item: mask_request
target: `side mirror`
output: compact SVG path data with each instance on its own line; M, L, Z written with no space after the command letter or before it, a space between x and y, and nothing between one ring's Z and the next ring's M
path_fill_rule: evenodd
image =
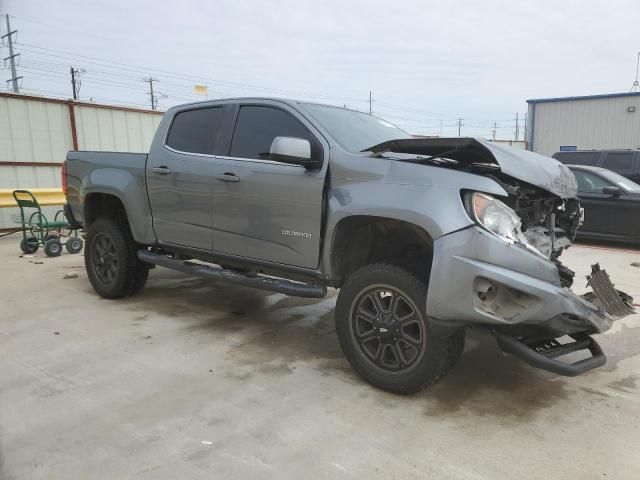
M603 188L602 193L608 195L615 197L616 197L620 196L622 192L620 188L615 186L608 186Z
M287 163L301 165L309 169L319 168L322 164L322 160L312 159L311 150L311 145L309 141L305 139L292 137L284 137L280 136L273 139L270 149L270 159Z

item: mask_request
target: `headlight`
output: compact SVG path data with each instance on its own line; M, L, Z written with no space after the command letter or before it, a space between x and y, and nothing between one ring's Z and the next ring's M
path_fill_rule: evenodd
M533 246L528 241L521 229L521 220L513 210L504 203L487 194L472 192L467 198L468 208L473 219L481 226L495 235L507 241L521 244L538 254L544 257L544 255Z

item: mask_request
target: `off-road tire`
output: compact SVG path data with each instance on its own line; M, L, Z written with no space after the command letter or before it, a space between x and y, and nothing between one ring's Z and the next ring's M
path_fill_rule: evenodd
M336 305L335 316L337 335L344 354L358 374L371 384L385 390L399 394L411 394L433 385L448 373L458 361L464 348L465 333L463 328L451 330L435 326L426 315L427 286L412 274L398 266L382 263L365 266L353 273L346 281L340 290ZM389 372L374 364L365 354L352 333L351 320L352 311L361 293L374 286L387 285L412 301L417 309L417 318L422 324L426 339L421 355L407 371Z
M148 277L149 265L139 260L136 253L140 246L136 244L131 234L128 224L124 221L118 221L102 218L91 224L87 232L84 257L87 274L93 287L100 296L109 299L115 299L130 296L140 291L144 286ZM118 260L113 269L113 278L105 280L103 274L99 273L100 269L98 250L96 246L97 240L106 238L112 244L113 256Z

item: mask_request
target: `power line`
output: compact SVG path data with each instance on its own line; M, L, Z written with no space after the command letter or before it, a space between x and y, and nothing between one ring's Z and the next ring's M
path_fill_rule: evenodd
M20 43L20 47L38 56L66 59L77 56L83 58L82 62L98 66L101 70L90 69L91 72L102 72L101 81L105 79L107 75L133 81L133 72L143 72L147 73L161 72L165 75L178 80L193 82L197 82L205 80L232 88L246 89L263 91L274 91L278 93L288 93L292 94L299 93L312 97L344 100L344 97L335 97L327 95L307 92L300 92L264 87L236 82L221 81L201 76L196 76L184 74L178 74L155 69L145 69L127 64L57 50ZM391 108L401 110L406 115L415 115L421 118L415 118L401 117L413 122L419 122L424 125L425 116L431 117L434 123L444 118L446 121L447 117L413 107L375 100L377 104L386 105ZM182 95L190 95L191 87L162 78L163 85L171 85L180 90ZM478 121L477 129L481 129L483 124L487 126L492 125L488 119L471 119L467 117L465 125L472 127ZM56 63L31 60L35 63L29 65L42 67L47 66L56 67ZM238 93L218 91L221 96L236 96ZM507 120L498 120L498 122L506 122L513 123L513 119ZM350 101L363 102L363 100L353 99L347 99ZM63 54L46 53L39 50L46 50L46 52L57 52ZM200 97L190 97L189 100L196 100ZM106 70L118 68L118 71L104 71ZM396 118L401 118L397 114L391 114ZM130 76L122 72L131 72ZM176 94L170 96L175 98Z
M82 77L82 82L95 87L104 86L139 92L140 72L155 79L149 86L148 94L152 108L157 108L160 95L157 91L155 82L161 80L164 97L190 101L202 99L192 93L193 82L198 83L204 81L234 90L238 89L306 96L306 97L328 99L362 103L369 102L369 111L373 113L372 106L373 100L371 90L368 100L334 96L316 93L263 87L254 84L219 80L210 78L136 66L129 64L33 45L15 42L18 47L31 54L32 58L22 61L23 68L35 75L53 79L68 78L70 59L76 66L82 64L93 65L97 68L88 67L87 73ZM402 111L402 116L382 111L377 107L376 113L407 121L398 123L413 129L430 130L442 134L444 129L457 127L459 137L463 126L467 127L467 135L469 131L481 133L490 125L497 130L513 129L514 119L492 120L476 118L457 119L424 110L415 106L409 106L376 100L376 105ZM237 93L220 91L221 96L237 96ZM64 65L51 60L56 58L64 60ZM515 125L519 133L518 116ZM151 93L153 87L153 99Z
M212 83L239 89L267 92L312 98L320 98L354 102L365 102L361 99L332 96L321 94L291 90L278 89L269 87L264 87L252 84L219 80L202 76L197 76L186 74L179 74L155 68L143 67L139 67L125 63L102 59L95 57L54 49L23 43L19 43L20 47L28 51L33 51L32 49L42 50L55 53L49 53L45 55L66 59L69 57L76 57L89 60L82 60L86 63L101 65L110 64L117 65L122 69L138 72L153 73L193 81L201 81L205 80Z

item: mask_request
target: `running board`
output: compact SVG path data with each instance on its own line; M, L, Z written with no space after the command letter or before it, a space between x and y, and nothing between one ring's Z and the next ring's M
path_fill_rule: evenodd
M139 250L137 254L138 258L145 262L189 274L226 281L238 285L271 291L288 295L307 298L322 298L326 296L327 290L325 286L309 284L260 275L249 275L215 266L174 259L168 256L152 252L148 250Z
M502 350L507 353L513 354L534 367L565 376L576 376L598 367L603 366L606 362L606 357L598 343L591 336L584 334L573 334L569 335L574 341L566 344L562 344L554 339L527 341L497 331L491 330ZM591 356L573 363L566 363L556 359L565 355L584 350L588 350Z

